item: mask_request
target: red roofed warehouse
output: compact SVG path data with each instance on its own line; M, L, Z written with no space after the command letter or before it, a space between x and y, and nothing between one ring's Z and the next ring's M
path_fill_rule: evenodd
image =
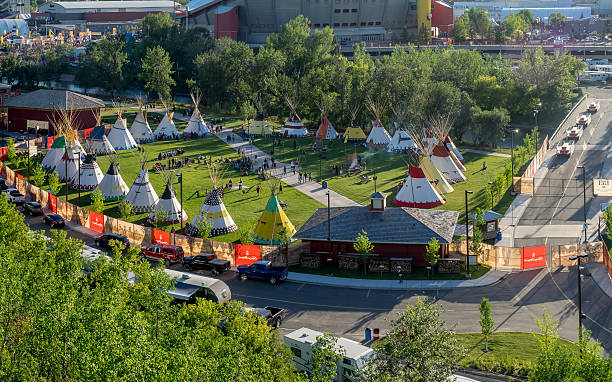
M432 1L432 27L437 27L439 31L439 37L449 37L451 33L454 26L454 14L452 6L442 1Z

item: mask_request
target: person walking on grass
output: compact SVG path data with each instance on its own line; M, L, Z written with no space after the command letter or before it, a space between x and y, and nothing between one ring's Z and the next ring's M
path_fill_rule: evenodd
M283 189L283 187L282 183L279 182L279 194L282 193Z
M256 187L257 196L259 197L260 195L260 190L261 188L259 182Z

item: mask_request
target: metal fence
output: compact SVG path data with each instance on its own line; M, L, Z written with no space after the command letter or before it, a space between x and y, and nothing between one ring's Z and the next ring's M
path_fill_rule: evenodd
M587 197L593 197L593 185L591 179L587 179L585 184L580 176L579 178L561 178L557 179L553 178L534 178L535 190L533 195L540 196L582 196L585 191Z

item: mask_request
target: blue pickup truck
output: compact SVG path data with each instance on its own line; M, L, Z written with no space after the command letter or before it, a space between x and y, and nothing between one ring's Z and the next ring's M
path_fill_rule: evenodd
M248 266L237 266L238 275L242 281L250 278L268 280L273 285L280 281L286 280L288 273L288 267L274 267L270 261L258 261Z

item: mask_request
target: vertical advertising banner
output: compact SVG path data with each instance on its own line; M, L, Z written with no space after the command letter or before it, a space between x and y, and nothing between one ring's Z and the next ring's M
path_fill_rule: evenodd
M235 265L249 265L257 261L261 260L260 246L256 245L250 245L234 244L235 252Z
M522 248L521 251L521 268L526 269L537 268L546 266L546 246L536 246L538 247Z
M55 195L49 194L48 199L48 207L53 213L57 213L57 200Z
M156 229L152 229L152 244L169 245L170 243L170 233L168 232Z
M98 232L103 233L104 231L104 215L93 211L89 211L89 228Z

